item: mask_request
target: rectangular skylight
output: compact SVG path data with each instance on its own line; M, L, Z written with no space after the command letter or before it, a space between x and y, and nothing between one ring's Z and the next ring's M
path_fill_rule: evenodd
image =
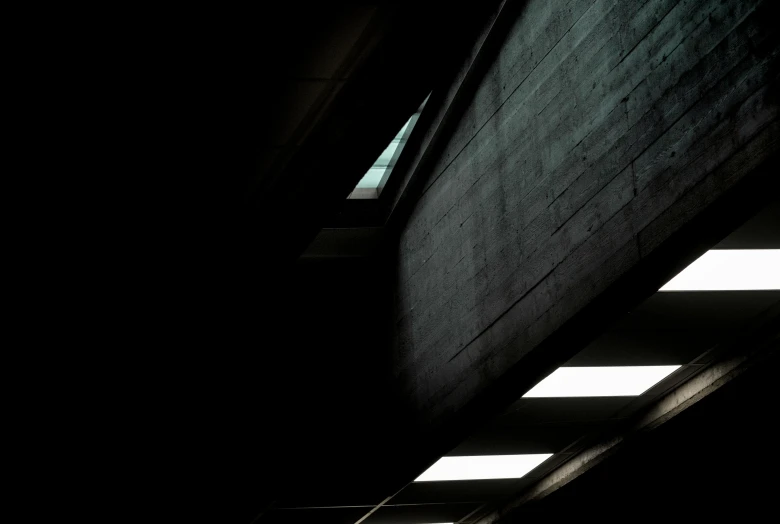
M501 479L521 478L549 458L553 454L526 454L522 455L500 455L443 457L417 478L414 482L465 480Z
M660 291L712 291L759 290L780 290L780 249L752 249L750 250L710 250L692 263L660 289Z
M400 150L406 143L407 132L413 119L416 123L416 118L420 113L415 113L407 122L383 151L358 184L357 188L366 188L377 189L386 173L389 170L394 166L394 162Z
M361 179L356 187L361 188L370 188L374 189L378 186L385 171L387 167L383 167L374 167L370 168L366 175Z
M406 143L407 139L415 125L429 97L426 98L418 109L409 119L387 146L359 182L354 190L348 197L350 199L364 199L378 198L384 184L392 171L399 156Z
M669 375L681 366L675 365L667 366L616 366L594 367L560 367L525 394L523 398L578 397L635 396L640 395Z

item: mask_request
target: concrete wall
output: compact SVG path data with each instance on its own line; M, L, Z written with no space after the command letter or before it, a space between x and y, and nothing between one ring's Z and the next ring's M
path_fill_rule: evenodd
M434 423L466 405L491 383L518 365L552 334L679 229L733 187L779 149L778 96L778 39L768 1L726 0L681 1L533 0L526 2L439 158L432 163L423 190L401 235L395 317L394 370L403 393L410 396L415 412Z

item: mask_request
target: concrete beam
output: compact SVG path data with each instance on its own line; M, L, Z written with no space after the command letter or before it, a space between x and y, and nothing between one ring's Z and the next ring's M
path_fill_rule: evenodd
M778 93L780 44L770 23L769 2L649 0L641 3L604 0L573 0L563 4L529 0L523 6L467 100L446 140L426 165L409 216L405 218L396 252L397 275L392 356L399 392L422 435L430 435L431 448L421 453L420 463L431 460L467 434L469 429L506 405L589 342L616 317L657 290L663 282L751 216L778 188L777 168L780 133Z

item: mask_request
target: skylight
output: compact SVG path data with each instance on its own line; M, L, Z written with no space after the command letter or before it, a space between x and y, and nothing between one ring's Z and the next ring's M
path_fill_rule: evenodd
M675 365L668 366L616 366L594 367L560 367L525 394L523 398L580 397L635 396L640 395L665 378L681 366Z
M521 478L549 458L553 454L526 454L522 455L500 455L443 457L417 478L414 482L465 480L501 479Z
M378 197L398 158L428 99L426 99L400 130L359 182L353 191L348 197L350 199L370 199Z
M764 290L780 290L780 249L752 249L750 250L710 250L687 267L659 290L661 291L705 291Z

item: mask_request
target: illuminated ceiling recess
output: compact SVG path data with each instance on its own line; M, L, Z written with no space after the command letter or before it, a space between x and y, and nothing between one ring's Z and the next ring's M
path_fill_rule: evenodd
M678 369L678 365L667 366L615 366L593 367L561 367L548 376L523 396L525 398L595 397L622 396L639 396Z
M420 115L429 97L426 97L422 104L401 129L369 169L347 199L377 199L384 186Z
M525 454L521 455L496 455L474 456L449 456L443 457L417 478L416 482L469 480L506 479L521 478L549 458L553 454Z
M761 290L780 290L780 249L752 249L748 250L710 250L692 263L659 290L663 292L672 291L738 291Z

